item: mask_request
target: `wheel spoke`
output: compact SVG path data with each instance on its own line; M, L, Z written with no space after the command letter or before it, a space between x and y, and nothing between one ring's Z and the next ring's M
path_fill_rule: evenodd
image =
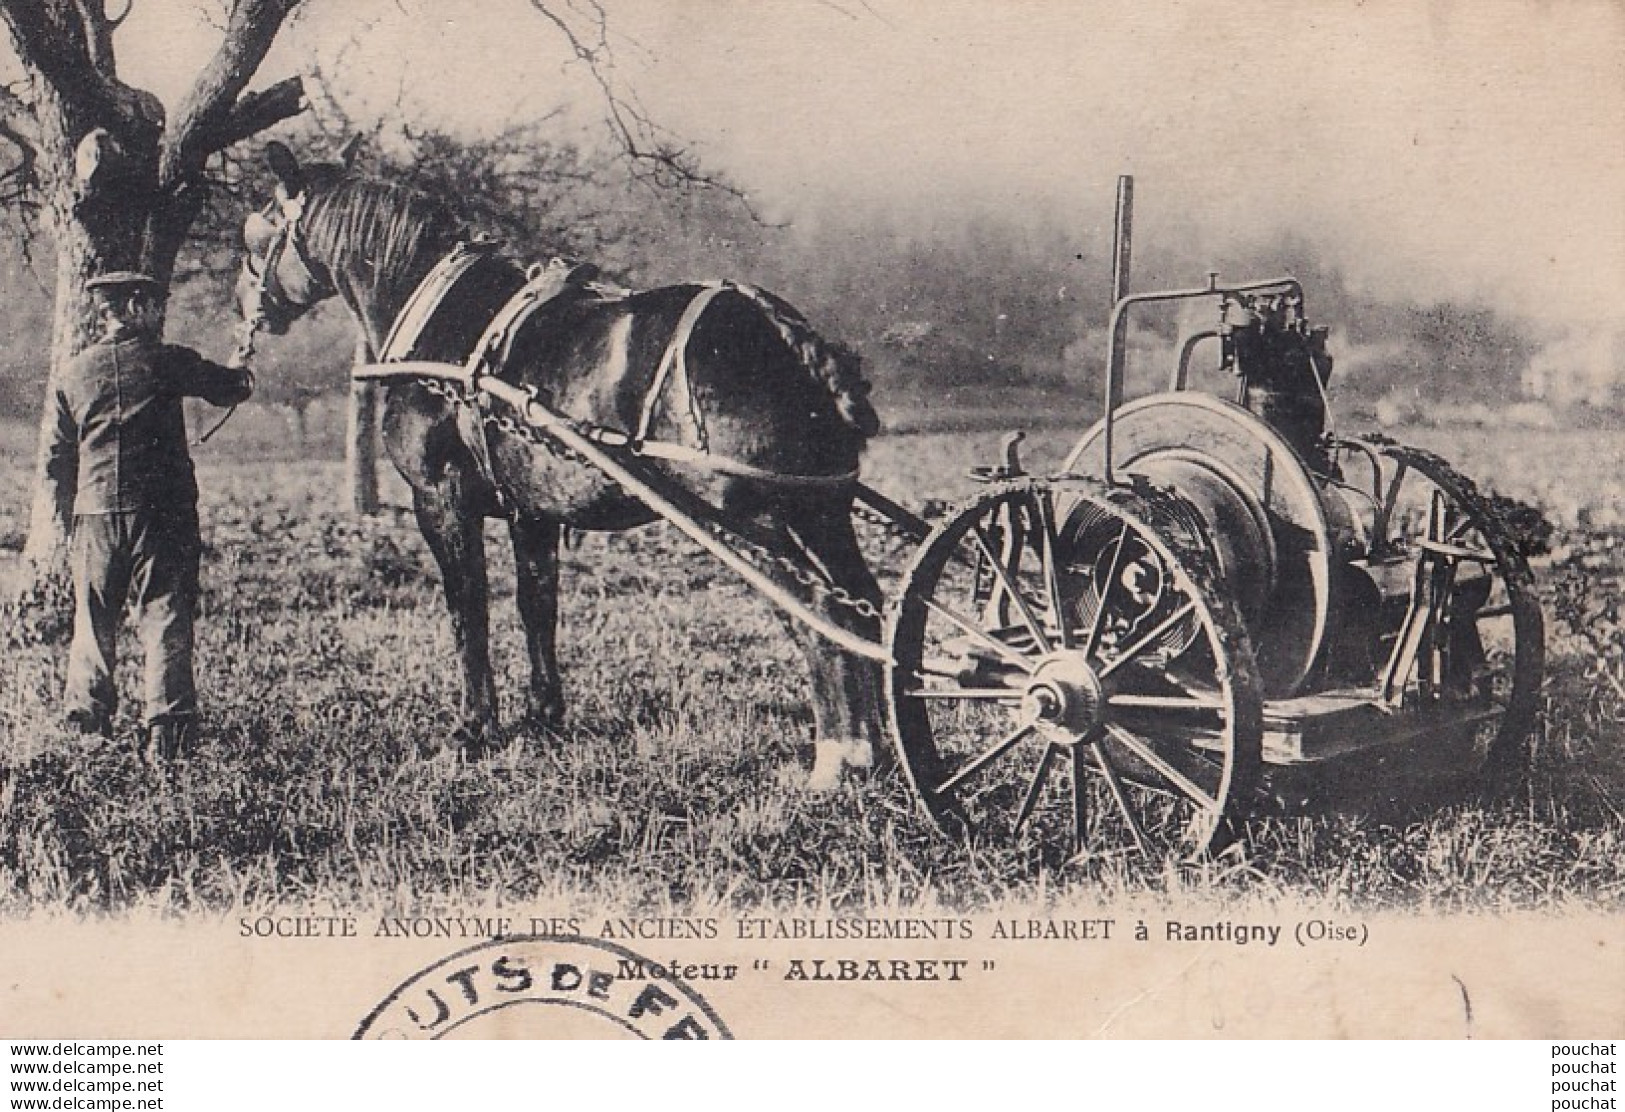
M1118 655L1099 672L1100 678L1106 678L1146 649L1176 624L1195 609L1195 600L1188 600L1129 647Z
M1092 655L1098 647L1098 643L1104 629L1108 601L1120 573L1122 560L1127 547L1131 526L1125 521L1114 550L1108 574L1100 589L1097 605L1083 649L1086 656Z
M1069 620L1065 611L1059 574L1058 540L1053 501L1050 491L1042 491L1038 501L1040 524L1044 542L1043 567L1049 610L1055 622L1062 649L1073 648L1073 639Z
M1043 787L1053 764L1058 747L1052 744L1046 748L1029 784L1013 827L1013 833L1019 835L1031 816L1042 793Z
M1034 730L1033 723L1024 723L1000 741L962 767L936 789L936 793L940 795L953 791L977 774L1012 748Z
M1496 557L1491 553L1449 542L1426 539L1419 539L1417 543L1419 547L1439 554L1476 562L1489 566L1495 565Z
M1046 654L1052 651L1047 635L1030 610L1002 563L994 553L991 543L978 524L972 528L971 533L992 567L993 571L1011 600L1018 614L1033 635L1040 652Z
M923 598L924 605L969 635L978 640L1029 674L1034 670L1032 662L1012 646L993 636L970 620L929 598Z
M1190 696L1143 695L1127 693L1117 693L1107 697L1107 705L1114 708L1129 709L1190 710L1224 710L1226 705L1221 698Z
M1216 812L1219 808L1219 802L1176 767L1146 741L1119 725L1108 723L1105 728L1117 740L1203 809Z
M1018 690L1005 688L920 688L903 692L906 697L925 699L961 700L1018 701L1023 694Z
M1117 771L1108 758L1104 745L1098 739L1091 747L1098 765L1113 797L1141 853L1149 853L1149 842L1131 806Z
M1075 745L1070 751L1072 773L1073 851L1077 852L1083 849L1085 827L1088 815L1088 777L1084 767L1084 753L1081 745Z

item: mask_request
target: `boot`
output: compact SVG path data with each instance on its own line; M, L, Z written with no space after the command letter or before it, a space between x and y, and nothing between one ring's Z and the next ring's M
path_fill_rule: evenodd
M109 741L112 737L112 726L107 716L95 711L86 709L74 709L65 714L65 725L68 730L81 735L98 737Z
M191 751L194 731L192 719L187 718L165 718L150 723L141 731L140 754L142 761L152 767L160 767L186 756Z

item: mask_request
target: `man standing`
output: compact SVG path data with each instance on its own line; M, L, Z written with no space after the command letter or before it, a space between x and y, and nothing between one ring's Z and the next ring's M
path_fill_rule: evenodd
M68 364L55 387L56 426L47 467L62 491L72 493L71 571L75 594L75 612L64 699L68 727L110 738L117 697L113 676L117 633L122 610L128 601L145 654L144 685L145 713L139 752L152 764L180 755L192 739L196 710L192 655L201 543L196 506L198 493L188 448L182 398L198 396L217 406L237 405L253 392L250 371L211 363L189 348L160 343L163 289L147 275L121 270L88 281L103 334Z

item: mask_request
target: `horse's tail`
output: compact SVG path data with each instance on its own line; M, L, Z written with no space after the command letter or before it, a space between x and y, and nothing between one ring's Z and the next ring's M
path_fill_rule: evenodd
M872 437L880 431L881 423L869 397L872 385L863 378L861 357L854 349L838 342L824 340L809 332L814 341L797 352L818 381L822 382L835 400L837 411L845 423L866 438Z
M759 307L800 363L829 393L843 422L867 439L880 431L880 420L869 399L871 385L863 378L861 356L849 346L821 337L797 310L779 296L745 285L735 283L735 288Z

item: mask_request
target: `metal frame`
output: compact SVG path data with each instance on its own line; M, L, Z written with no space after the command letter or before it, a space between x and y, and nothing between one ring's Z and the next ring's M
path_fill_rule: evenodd
M1217 273L1210 273L1207 287L1129 293L1132 246L1133 178L1123 174L1118 182L1113 252L1113 306L1109 320L1106 386L1103 414L1104 421L1102 478L1108 483L1114 483L1113 416L1122 401L1126 360L1126 336L1130 310L1137 305L1167 302L1202 297L1239 294L1279 288L1302 298L1302 285L1294 276L1287 275L1229 285L1219 285ZM1184 390L1188 360L1196 342L1219 333L1207 332L1190 338L1182 351L1172 386L1175 391ZM1080 439L1062 465L1062 472L1072 472L1086 448L1086 439Z

